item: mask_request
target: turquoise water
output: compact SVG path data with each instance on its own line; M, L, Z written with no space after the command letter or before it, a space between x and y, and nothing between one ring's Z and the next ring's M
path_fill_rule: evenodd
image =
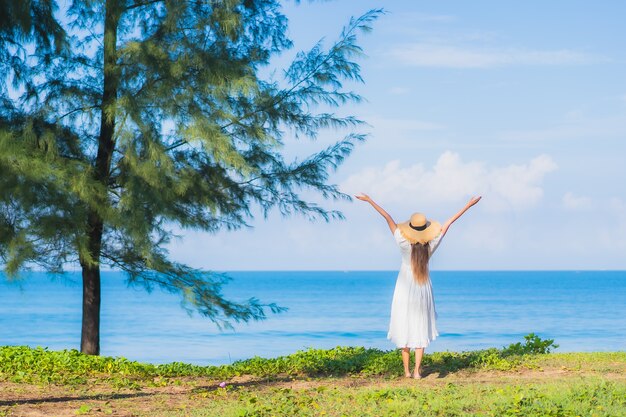
M310 347L328 348L340 345L355 345L390 349L394 347L386 338L389 311L396 275L396 271L373 271L369 272L230 272L233 279L223 290L228 297L241 300L254 296L265 302L275 302L290 309L263 322L235 325L235 331L220 331L209 321L196 314L190 316L181 308L179 297L158 290L148 293L141 289L127 287L122 273L103 272L101 354L157 363L182 361L200 364L220 364L255 356L274 357ZM488 272L432 271L432 278L439 318L438 325L440 336L427 351L464 350L503 346L522 340L524 335L534 332L545 338L553 338L560 346L559 351L610 351L626 349L626 272L614 271ZM51 279L43 273L33 273L16 284L0 275L0 345L46 346L51 349L78 348L80 340L81 292L79 273L69 273L66 278Z

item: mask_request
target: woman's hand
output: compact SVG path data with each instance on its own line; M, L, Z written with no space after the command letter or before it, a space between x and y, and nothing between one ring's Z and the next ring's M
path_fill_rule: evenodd
M442 230L442 239L447 232L450 226L468 210L477 203L481 200L482 196L475 196L470 199L463 209L462 209L456 214L444 223Z
M467 208L469 208L473 206L481 200L482 196L474 196L476 197L472 197L466 205Z
M362 201L368 202L372 202L372 199L367 195L363 193L359 193L361 194L355 195L355 199L356 198Z

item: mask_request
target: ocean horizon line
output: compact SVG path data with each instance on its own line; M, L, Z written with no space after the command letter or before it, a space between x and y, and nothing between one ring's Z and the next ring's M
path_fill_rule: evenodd
M338 273L361 272L397 272L397 269L236 269L220 270L216 269L214 270L199 270L202 272L211 273L230 273L253 272L328 272ZM436 269L430 269L431 272L626 272L626 269L440 269ZM54 272L38 269L30 269L18 272L18 275L24 273L43 273L51 275L62 275L66 273L81 272L81 269L69 269L58 272ZM125 273L120 269L106 269L102 268L100 272L116 272ZM0 274L6 275L6 272L0 270Z

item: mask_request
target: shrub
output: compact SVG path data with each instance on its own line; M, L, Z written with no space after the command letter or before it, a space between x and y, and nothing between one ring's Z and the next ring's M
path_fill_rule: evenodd
M554 339L547 339L543 340L538 336L533 333L524 336L525 341L524 346L519 342L510 345L502 350L503 355L515 355L538 354L545 354L549 353L554 349L558 348L558 344L554 344Z

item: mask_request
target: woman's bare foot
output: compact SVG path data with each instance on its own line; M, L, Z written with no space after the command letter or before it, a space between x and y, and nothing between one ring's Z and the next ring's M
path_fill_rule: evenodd
M422 377L420 372L419 369L417 369L414 371L413 378L416 379L421 379Z
M411 378L411 376L412 376L410 372L405 372L405 377L407 378Z

